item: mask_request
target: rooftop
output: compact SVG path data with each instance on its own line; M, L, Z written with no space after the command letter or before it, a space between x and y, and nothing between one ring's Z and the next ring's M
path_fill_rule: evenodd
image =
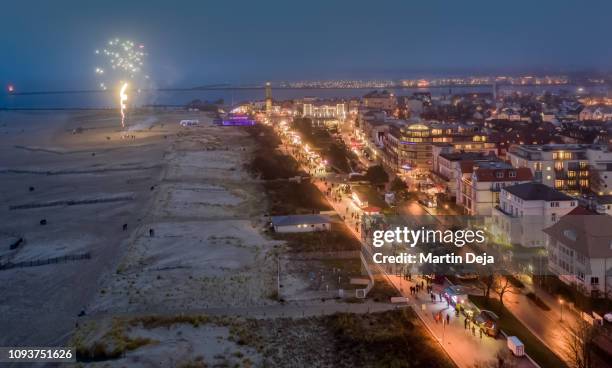
M308 225L315 224L330 223L331 221L329 217L324 215L316 214L307 214L305 215L295 215L273 216L271 218L273 226L286 226L301 225L305 224Z
M524 200L533 200L556 201L568 201L573 200L573 198L552 188L540 183L525 183L506 187L505 186L504 190Z
M567 215L561 218L557 223L544 230L544 232L564 245L590 258L608 258L612 257L612 217L605 215L589 215L591 216L575 215L573 216Z
M496 160L494 161L489 161L475 162L474 165L479 169L477 170L486 169L513 169L512 165L508 163L503 161Z
M515 149L529 151L543 152L558 151L582 151L588 149L603 150L607 150L607 147L604 145L590 144L546 144L542 145L518 145L513 148Z
M493 159L497 157L493 154L491 155L487 155L482 152L454 152L452 153L441 153L439 156L449 161L461 161L468 160L489 159Z
M581 206L577 206L571 211L566 214L566 216L589 215L598 215L598 213Z
M517 181L531 181L533 177L531 170L528 168L482 168L479 167L473 174L478 182L494 182Z

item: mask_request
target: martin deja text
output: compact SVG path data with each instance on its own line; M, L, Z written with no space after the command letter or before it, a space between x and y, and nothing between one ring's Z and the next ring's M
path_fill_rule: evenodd
M495 263L494 257L486 253L478 254L469 252L462 255L456 255L455 253L451 253L442 255L435 255L431 253L418 253L414 254L410 253L401 253L394 255L384 255L381 253L373 253L373 261L376 263L388 264L386 263L401 264L416 264L420 263L433 264L476 264L485 265Z

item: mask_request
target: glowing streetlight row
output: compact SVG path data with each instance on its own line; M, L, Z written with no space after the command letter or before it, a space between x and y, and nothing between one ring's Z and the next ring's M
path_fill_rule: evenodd
M302 149L302 155L308 158L308 161L311 161L317 164L317 169L324 169L328 165L328 161L322 158L318 153L314 152L308 144L303 143L301 138L298 133L295 132L290 129L286 121L282 120L278 125L282 137L287 137L289 141L294 146L296 146Z

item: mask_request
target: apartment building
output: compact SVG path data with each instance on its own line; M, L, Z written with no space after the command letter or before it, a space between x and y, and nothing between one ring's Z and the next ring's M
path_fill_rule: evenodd
M475 163L489 161L498 161L497 157L494 153L472 152L459 151L459 152L445 152L451 149L444 150L439 146L434 146L433 151L433 169L431 172L431 180L440 185L444 188L444 193L450 198L455 199L457 195L457 174L461 162L468 161ZM453 148L449 146L448 148Z
M433 149L435 145L448 143L454 145L462 142L468 144L472 142L477 143L486 142L487 137L481 133L476 128L468 129L457 124L430 122L408 122L392 124L386 137L385 147L391 166L396 168L398 172L416 176L428 175L433 168L434 162Z
M397 105L397 98L391 93L386 90L380 91L375 90L375 91L370 92L363 96L363 106L367 108L379 109L384 110L390 111L395 109Z
M606 145L568 144L550 144L546 145L513 145L507 155L514 168L529 168L534 176L534 181L544 184L552 188L571 194L576 194L591 191L602 194L609 194L612 190L612 153ZM598 180L592 180L595 176Z
M546 245L548 253L548 269L566 284L575 286L586 295L597 297L610 297L612 293L612 217L603 215L570 215L561 218L557 223L544 230L546 234Z
M545 235L543 230L553 225L562 217L574 210L577 206L577 200L561 192L540 183L524 183L516 185L503 187L499 197L499 205L493 209L491 232L497 242L508 244L520 245L526 247L545 247Z
M492 214L493 210L499 203L499 197L501 189L507 186L531 182L533 178L531 171L526 168L514 168L507 163L499 161L485 162L480 162L464 161L459 164L458 170L456 175L457 185L457 194L456 203L464 208L465 213L469 215L481 215L488 216Z

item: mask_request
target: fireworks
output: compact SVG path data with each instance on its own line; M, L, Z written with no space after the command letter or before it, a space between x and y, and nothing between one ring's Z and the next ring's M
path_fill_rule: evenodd
M124 82L123 81L120 91L120 103L121 117L121 121L122 127L125 127L125 111L127 107L126 103L128 98L126 91L128 87L128 83Z
M121 123L123 128L125 125L129 87L135 88L139 93L145 80L149 80L149 76L143 73L144 62L146 54L144 45L135 43L129 40L122 40L117 38L109 41L103 48L95 49L95 54L102 58L102 63L94 69L96 76L102 80L99 84L99 88L103 90L107 90L109 85L115 85L118 81L119 85L119 103L121 114Z

